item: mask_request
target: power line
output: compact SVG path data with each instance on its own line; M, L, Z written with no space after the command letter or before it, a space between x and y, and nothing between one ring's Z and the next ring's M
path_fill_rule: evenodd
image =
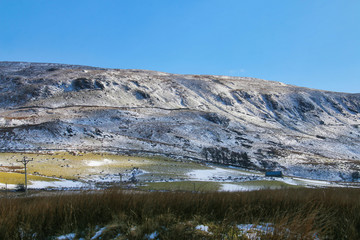
M24 165L25 171L25 192L27 195L27 164L32 161L33 161L33 158L28 158L24 156L22 160L15 160L18 162L22 163Z

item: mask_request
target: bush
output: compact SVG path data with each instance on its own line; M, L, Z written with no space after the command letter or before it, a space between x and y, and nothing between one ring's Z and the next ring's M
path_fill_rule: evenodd
M23 184L17 184L17 186L15 188L16 191L19 192L25 192L25 185Z

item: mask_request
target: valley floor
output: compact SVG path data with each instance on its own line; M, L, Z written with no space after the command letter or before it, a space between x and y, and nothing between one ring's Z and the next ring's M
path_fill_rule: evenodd
M122 156L108 153L77 153L65 152L39 153L0 153L0 188L7 189L16 189L24 183L24 166L16 161L26 157L33 160L28 165L28 189L50 189L57 190L76 189L99 189L113 187L119 187L124 189L182 191L247 191L265 189L273 189L307 187L360 187L360 182L339 182L323 181L301 178L301 176L283 176L282 178L266 177L263 172L259 172L221 165L215 165L157 157Z

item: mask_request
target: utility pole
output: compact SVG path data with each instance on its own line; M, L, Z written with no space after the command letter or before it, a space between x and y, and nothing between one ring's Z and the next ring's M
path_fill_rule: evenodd
M119 173L120 180L120 184L122 184L122 175L123 177L122 173Z
M29 159L31 158L27 158L24 156L22 160L17 160L15 161L20 162L24 165L25 171L25 192L27 195L27 164L31 161L33 161L33 158Z

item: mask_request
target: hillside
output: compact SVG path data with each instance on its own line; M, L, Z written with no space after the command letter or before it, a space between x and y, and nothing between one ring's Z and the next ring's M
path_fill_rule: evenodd
M0 148L2 152L21 151L52 151L63 150L108 152L144 156L160 155L178 159L187 159L232 165L255 170L278 169L291 176L309 177L315 179L346 181L358 180L360 168L360 94L338 93L298 87L254 78L199 75L182 75L142 70L122 70L58 64L27 63L17 62L0 62Z

